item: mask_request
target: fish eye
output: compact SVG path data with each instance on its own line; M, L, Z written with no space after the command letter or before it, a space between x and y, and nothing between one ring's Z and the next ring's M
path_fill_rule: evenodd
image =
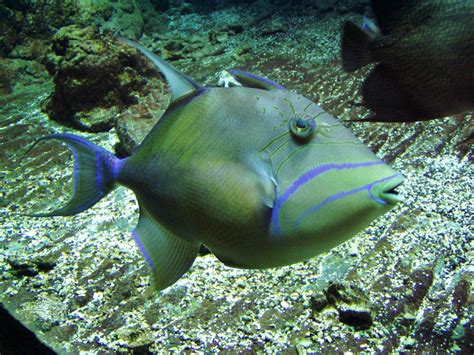
M295 139L304 141L309 140L314 132L315 128L315 121L301 117L294 117L290 120L289 127L290 131L292 135Z

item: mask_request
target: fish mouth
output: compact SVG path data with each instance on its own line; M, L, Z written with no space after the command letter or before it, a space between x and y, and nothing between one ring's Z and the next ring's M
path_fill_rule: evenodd
M404 197L396 189L403 183L404 179L403 175L397 174L396 176L382 184L380 187L380 198L384 200L387 204L394 205L404 200Z

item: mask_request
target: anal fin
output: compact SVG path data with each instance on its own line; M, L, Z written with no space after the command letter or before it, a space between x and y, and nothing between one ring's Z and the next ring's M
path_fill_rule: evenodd
M192 243L177 236L159 223L141 206L138 224L132 235L137 244L140 251L150 267L153 281L152 282L155 289L161 290L175 283L183 274L187 272L192 265L199 251L200 243Z

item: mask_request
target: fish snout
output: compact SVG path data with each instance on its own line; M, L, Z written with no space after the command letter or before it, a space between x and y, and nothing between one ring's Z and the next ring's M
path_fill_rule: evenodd
M371 191L380 199L383 204L394 205L398 203L404 200L403 194L402 196L398 190L398 188L403 184L404 178L401 174L397 173L397 174L376 186L376 191Z

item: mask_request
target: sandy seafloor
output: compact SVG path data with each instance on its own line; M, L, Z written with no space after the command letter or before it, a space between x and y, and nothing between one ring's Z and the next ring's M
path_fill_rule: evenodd
M49 120L40 110L41 103L52 89L51 83L20 88L11 95L0 98L0 171L2 182L0 193L0 272L0 302L50 347L61 353L135 351L284 351L293 352L350 351L354 352L409 351L470 351L473 322L472 297L473 252L472 239L474 170L468 154L461 158L457 152L457 133L472 123L472 115L406 125L350 123L349 127L370 145L376 146L379 157L389 157L394 167L407 178L401 189L406 201L375 221L362 233L329 252L302 263L271 270L242 270L226 267L212 255L198 256L191 270L174 285L162 292L151 293L147 268L130 235L138 219L138 207L133 193L123 188L117 189L91 209L76 216L37 219L21 216L21 212L42 210L63 204L71 190L71 156L58 144L43 144L25 157L23 153L34 138L50 132L78 132ZM341 81L324 83L325 77L317 72L337 59L338 31L342 18L326 17L316 23L312 19L301 16L290 21L291 33L273 38L271 48L262 43L254 47L254 61L246 64L250 69L265 68L258 74L264 74L334 110L341 117L359 114L344 104L353 94L354 81L348 76L340 73ZM110 150L118 140L113 131L97 134L81 134ZM202 63L175 63L192 75L201 66L208 69L218 65L205 58ZM345 311L353 312L355 323L340 321ZM205 19L197 19L197 26L205 26ZM447 136L445 126L456 126ZM234 64L224 53L220 59ZM319 75L317 84L309 78ZM237 16L231 11L221 16ZM303 46L293 45L299 39ZM304 52L304 43L311 43ZM334 302L324 306L329 298ZM327 52L317 50L321 45Z

